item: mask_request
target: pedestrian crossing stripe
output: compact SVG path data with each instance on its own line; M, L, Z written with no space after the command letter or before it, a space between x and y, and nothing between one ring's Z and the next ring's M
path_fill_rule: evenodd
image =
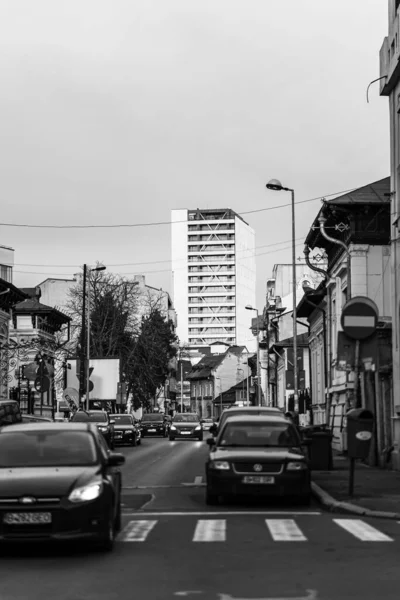
M364 521L357 519L332 519L333 523L357 539L364 542L390 542L395 540ZM293 519L265 519L265 525L271 537L274 542L305 542L309 540ZM199 519L196 523L192 539L194 543L206 542L210 543L217 542L225 542L227 538L227 519ZM130 520L120 534L116 540L123 542L145 542L159 521L147 519Z

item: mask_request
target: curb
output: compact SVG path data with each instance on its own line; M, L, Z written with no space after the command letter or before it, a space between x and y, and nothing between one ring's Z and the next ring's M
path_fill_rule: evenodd
M362 507L349 502L338 501L327 492L314 482L311 482L311 488L313 496L320 504L331 512L344 512L350 514L356 514L362 516L390 519L396 520L400 520L400 513L373 510Z

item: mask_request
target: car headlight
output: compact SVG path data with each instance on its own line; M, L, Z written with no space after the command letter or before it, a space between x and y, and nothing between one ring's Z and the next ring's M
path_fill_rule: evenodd
M228 470L230 469L230 465L228 461L220 461L216 460L218 461L211 461L209 466L210 466L211 469L222 470Z
M170 429L172 430L176 430L176 426L175 425L171 425Z
M199 426L196 426L195 430L200 430L201 429L201 425L197 425Z
M289 471L298 471L305 470L308 468L306 463L302 461L298 461L294 462L291 462L287 463L286 469Z
M107 431L107 427L105 426L98 426L99 431Z
M100 481L94 481L86 485L75 488L71 493L68 498L71 502L75 503L91 501L99 497L103 490L103 483Z

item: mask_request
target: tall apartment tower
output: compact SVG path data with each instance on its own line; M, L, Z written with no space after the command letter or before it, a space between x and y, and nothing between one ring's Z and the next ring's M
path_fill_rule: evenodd
M252 352L255 348L255 340L250 329L252 320L256 315L245 308L247 304L255 307L256 294L255 239L254 230L237 214L229 209L208 209L200 210L177 209L172 211L172 260L174 303L177 314L177 334L181 344L198 347L207 346L216 342L224 342L230 345L244 345Z

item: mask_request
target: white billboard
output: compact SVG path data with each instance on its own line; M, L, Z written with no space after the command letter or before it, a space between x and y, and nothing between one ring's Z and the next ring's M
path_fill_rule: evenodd
M89 399L96 400L101 400L116 401L117 387L119 380L120 359L98 358L95 359L90 359L90 365L93 369L90 379L94 385L93 389L89 394ZM67 360L68 364L72 367L67 369L67 387L79 390L79 380L76 371L76 360Z

